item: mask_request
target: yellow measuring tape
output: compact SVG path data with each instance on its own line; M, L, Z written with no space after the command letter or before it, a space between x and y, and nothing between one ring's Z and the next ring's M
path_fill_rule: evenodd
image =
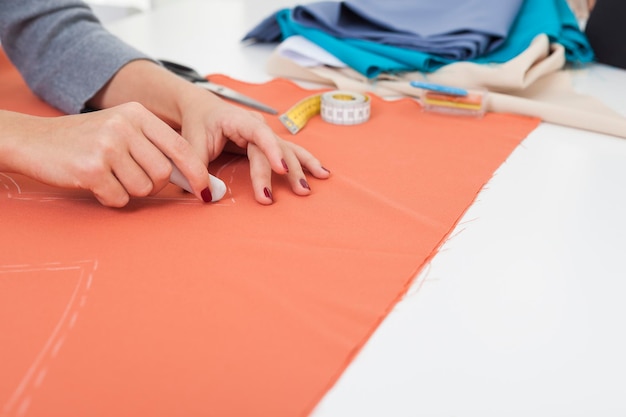
M297 103L278 118L288 130L294 135L301 130L312 117L321 114L322 119L329 123L341 125L351 125L363 123L369 119L370 115L370 98L366 95L344 91L332 91L307 97Z

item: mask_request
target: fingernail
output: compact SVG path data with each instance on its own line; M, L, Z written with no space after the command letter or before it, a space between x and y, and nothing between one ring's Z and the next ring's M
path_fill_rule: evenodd
M306 188L306 189L310 190L310 187L307 181L303 178L299 180L300 183L302 187Z
M289 169L287 164L285 160L283 159L281 159L281 162L283 166L287 173L288 171L289 173Z
M329 173L332 172L323 166L321 166L322 169L327 172Z
M263 191L264 191L264 195L273 202L273 196L271 190L269 188L265 187Z
M211 202L212 200L212 195L210 190L208 187L203 190L202 190L201 194L202 200L206 203Z

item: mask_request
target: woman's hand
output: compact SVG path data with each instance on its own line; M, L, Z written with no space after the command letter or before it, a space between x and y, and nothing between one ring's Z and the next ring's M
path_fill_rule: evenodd
M161 120L138 103L128 103L105 110L78 115L44 118L9 112L0 112L0 123L3 127L0 137L0 170L20 173L50 185L67 188L89 189L104 206L121 207L127 204L131 196L140 197L155 194L168 184L173 161L187 179L195 195L206 202L211 200L208 172L205 164L188 142Z
M182 108L182 124L181 133L194 147L203 160L208 164L215 159L225 150L238 153L247 153L250 164L250 172L255 198L260 204L269 204L273 203L272 182L272 172L286 176L294 193L298 195L305 196L311 193L311 189L306 179L305 170L317 178L326 179L331 175L312 154L302 147L278 137L265 122L261 114L243 109L215 97L208 97L209 93L202 90L195 100L188 98Z
M266 123L261 115L233 105L210 92L183 79L153 62L140 60L127 64L113 78L89 103L94 108L108 108L131 100L142 103L148 109L175 129L179 129L183 137L188 140L206 167L225 149L248 153L255 198L262 204L272 203L271 172L287 176L295 195L308 195L311 191L304 173L304 168L317 178L326 179L330 174L315 157L301 147L278 137Z
M315 177L321 179L326 179L330 176L330 172L309 152L305 149L298 145L278 138L281 147L282 147L288 169L287 176L293 192L298 195L307 195L312 192L305 175L304 168ZM271 169L266 156L255 143L248 143L247 153L250 164L250 173L255 196L256 200L263 204L270 204L274 201L273 198L271 178Z

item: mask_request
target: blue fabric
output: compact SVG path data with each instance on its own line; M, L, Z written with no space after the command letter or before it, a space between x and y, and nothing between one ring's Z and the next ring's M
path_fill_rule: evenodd
M368 39L340 37L341 28L330 33L317 27L311 27L295 21L293 9L283 9L266 19L248 33L244 39L254 39L260 42L276 42L293 35L300 35L323 48L351 67L369 78L374 77L383 72L422 71L431 72L443 66L460 60L434 52L390 45ZM499 45L485 53L465 60L480 63L500 63L508 61L523 52L537 35L546 34L552 41L564 45L567 60L571 62L591 62L594 57L586 37L580 30L576 19L565 0L524 0L514 20L506 37L500 39ZM421 27L420 16L414 16L414 27ZM363 5L366 0L354 0L346 3ZM442 22L446 21L448 15L443 15L438 20ZM325 19L327 24L333 22L332 16ZM410 0L414 2L433 2L430 0ZM334 21L338 26L341 21ZM487 4L491 4L489 0L485 0Z
M506 37L511 26L524 0L448 0L426 1L402 0L355 0L339 2L323 1L304 6L296 6L291 13L294 22L304 27L318 29L332 36L343 39L358 39L436 54L453 59L470 59L488 52L498 47Z

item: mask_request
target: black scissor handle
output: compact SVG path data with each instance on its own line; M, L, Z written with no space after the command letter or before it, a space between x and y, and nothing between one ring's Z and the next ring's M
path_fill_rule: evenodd
M207 80L201 76L198 72L191 68L181 64L174 62L166 60L161 59L157 61L160 63L167 69L185 79L192 82L204 82Z

